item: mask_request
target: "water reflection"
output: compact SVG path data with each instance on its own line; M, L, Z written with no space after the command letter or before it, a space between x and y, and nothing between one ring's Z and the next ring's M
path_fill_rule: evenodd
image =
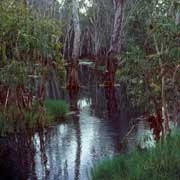
M0 141L0 179L15 179L20 180L18 179L27 180L30 175L32 179L36 179L35 167L35 163L34 159L35 151L33 143L33 134L29 133L25 135L27 136L20 136L18 135L12 136L8 138L1 138Z
M106 88L105 91L105 95L107 102L107 111L108 111L107 115L108 119L114 120L118 118L117 115L118 114L117 111L118 113L117 108L117 102L115 94L115 88Z
M74 180L78 180L80 177L80 171L81 155L81 131L80 127L79 116L77 114L73 114L72 117L72 121L74 126L76 139L77 147L76 153L75 166L75 171ZM70 91L69 92L70 106L70 110L73 111L79 112L78 103L78 95L79 91L72 90ZM81 102L80 104L82 104Z
M67 122L50 128L46 130L41 130L35 133L8 138L4 143L0 143L0 157L4 157L3 162L9 162L13 161L12 167L9 167L8 172L16 167L20 170L13 170L18 174L22 175L22 178L17 175L13 175L18 179L27 179L32 180L36 179L41 180L84 180L88 179L88 175L91 167L98 161L111 156L122 151L120 148L120 143L131 127L130 122L135 113L127 99L125 87L123 85L118 88L105 89L98 86L102 79L94 70L87 68L81 68L80 72L80 76L81 87L80 91L69 91L67 94L63 89L58 96L54 97L56 93L52 93L54 98L66 99L69 103L71 111L75 112ZM125 151L132 149L132 141L130 140ZM138 126L135 130L137 133L142 127ZM11 152L13 156L8 156L5 152ZM4 165L0 166L0 173L1 169Z

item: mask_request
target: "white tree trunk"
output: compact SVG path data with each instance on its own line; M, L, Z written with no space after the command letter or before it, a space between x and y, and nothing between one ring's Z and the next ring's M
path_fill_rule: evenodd
M179 9L176 13L175 20L176 25L179 25L180 23L180 11Z
M77 59L79 58L80 44L80 40L81 32L80 27L79 14L78 10L79 8L79 4L77 0L72 0L72 7L73 17L74 31L74 35L73 50L72 55L73 59Z
M163 45L161 42L161 48L158 47L158 45L155 35L153 37L155 45L156 51L159 56L159 64L161 71L161 95L162 113L162 117L164 121L164 125L163 123L164 128L164 132L166 135L169 131L169 116L167 104L166 97L166 91L165 93L166 86L165 88L166 84L166 81L164 71L165 71L164 68L164 64L162 59L161 56L163 53Z
M110 48L109 53L114 53L112 54L120 52L121 46L121 34L122 30L123 14L124 4L124 0L116 0L115 3L115 8L116 10L115 15L114 26L112 35Z

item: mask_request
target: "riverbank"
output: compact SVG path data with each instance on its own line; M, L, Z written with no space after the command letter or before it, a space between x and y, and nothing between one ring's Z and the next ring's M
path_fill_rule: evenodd
M146 151L141 151L137 150L133 152L129 155L118 155L111 159L103 161L92 170L92 179L95 180L145 180L143 179L150 180L156 180L154 179L163 180L176 180L180 179L180 131L174 133L167 137L164 143L158 141L156 147Z

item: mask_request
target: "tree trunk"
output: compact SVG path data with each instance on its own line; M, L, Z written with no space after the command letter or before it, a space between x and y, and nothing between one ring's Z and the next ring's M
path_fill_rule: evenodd
M176 13L175 17L175 21L176 25L179 25L180 23L180 11L179 9Z
M115 55L116 55L120 52L121 48L121 38L123 17L124 1L125 0L115 0L114 2L113 0L115 11L115 15L113 31L112 35L111 40L110 48L108 52L108 57L106 63L106 68L107 70L105 74L104 81L104 86L107 87L113 87L115 83L115 71L116 73L115 64Z
M124 0L116 0L115 5L114 3L115 9L115 13L114 26L112 35L111 39L111 43L110 48L108 54L116 54L120 52L121 48L121 39L122 25L124 4Z
M79 7L79 4L77 0L72 0L72 5L73 3L72 8L73 16L74 32L74 37L73 48L72 57L75 61L76 60L79 58L80 42L81 31L80 28L79 15L78 11Z
M161 71L162 76L161 77L161 99L162 113L162 117L164 121L164 134L167 134L169 131L169 118L166 98L166 94L165 90L166 82L164 71L165 71L164 66L162 55L163 55L163 44L161 44L161 48L158 47L158 45L155 35L153 37L155 45L156 51L159 56L159 64Z
M78 12L79 8L79 4L77 0L72 0L72 7L73 17L74 33L74 40L73 44L72 59L73 61L71 65L71 70L70 74L68 78L68 81L67 88L70 90L78 89L79 88L79 84L77 68L77 64L79 56L80 48L80 38L81 34L79 18L79 14Z

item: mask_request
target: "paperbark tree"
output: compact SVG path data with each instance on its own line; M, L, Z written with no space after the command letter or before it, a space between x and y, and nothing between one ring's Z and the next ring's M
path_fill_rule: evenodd
M180 11L179 9L176 13L175 19L176 25L180 24Z
M80 40L81 32L80 27L79 12L78 13L79 8L79 4L77 0L72 0L72 8L73 16L74 32L74 38L73 47L72 56L73 60L77 60L79 57L80 44Z
M72 61L70 73L68 80L68 83L67 88L71 90L74 89L78 89L79 87L79 83L77 69L77 64L79 56L80 48L80 42L81 32L80 28L79 11L79 4L77 0L72 0L72 11L73 17L74 35L73 45L72 56Z
M110 55L114 54L112 55L119 53L121 49L121 39L122 35L121 37L122 30L123 14L125 0L116 0L114 1L115 13L114 26L112 35L111 39L111 43L110 48L108 54Z
M116 55L120 52L121 48L121 46L122 40L121 42L122 35L121 37L122 29L123 16L124 4L124 0L115 0L114 2L113 0L115 11L114 25L113 32L111 37L111 41L110 48L107 55L108 55L108 58L106 62L106 66L107 70L105 74L105 78L104 85L106 87L113 87L115 82L115 74L116 70L115 68L115 64L114 59L115 61L115 55Z

